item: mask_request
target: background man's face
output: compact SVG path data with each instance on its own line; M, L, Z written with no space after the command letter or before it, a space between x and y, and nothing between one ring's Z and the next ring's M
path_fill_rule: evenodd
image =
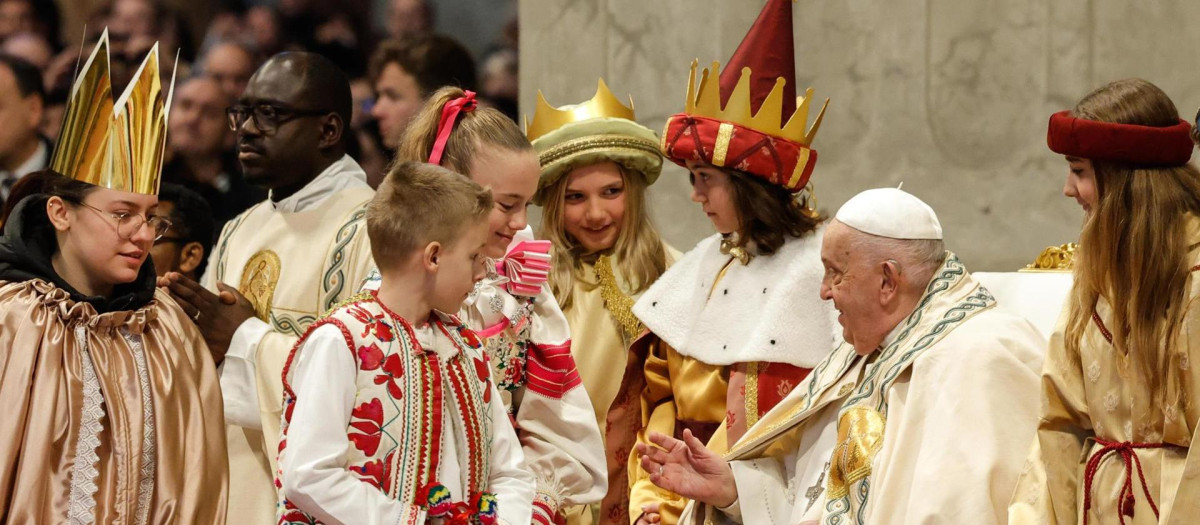
M156 274L161 276L171 271L179 271L180 251L184 244L178 241L178 236L173 225L161 238L155 241L150 250L150 255L155 267ZM156 215L170 217L174 211L174 203L170 201L159 201Z
M231 100L235 100L242 95L248 82L254 71L253 57L234 44L222 44L213 48L206 54L202 68L204 74L217 82L227 97Z
M228 101L220 87L215 81L201 77L189 81L181 85L174 96L174 104L170 114L168 140L173 151L185 155L219 155L226 142L229 132L225 111Z
M16 78L12 71L7 67L0 65L0 122L4 123L0 128L0 161L19 162L25 159L8 159L13 155L21 151L36 137L37 129L41 119L40 105L35 94L27 97L22 96L18 88Z

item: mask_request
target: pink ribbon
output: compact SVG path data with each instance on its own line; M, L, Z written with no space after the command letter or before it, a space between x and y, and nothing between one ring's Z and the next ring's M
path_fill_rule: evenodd
M441 164L446 143L453 129L459 115L463 112L473 111L477 106L475 92L467 90L464 95L448 102L443 106L438 126L437 135L429 156L428 163L437 165Z
M510 294L531 297L538 295L543 284L547 282L551 265L551 258L550 254L551 242L546 240L522 240L510 246L508 251L504 258L496 262L497 273L509 280L504 286Z

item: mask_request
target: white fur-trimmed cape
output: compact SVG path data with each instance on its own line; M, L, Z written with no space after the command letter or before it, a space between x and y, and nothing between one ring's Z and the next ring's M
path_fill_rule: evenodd
M821 300L819 293L824 270L819 257L823 227L801 238L789 239L774 255L754 257L747 266L733 262L714 290L713 283L730 256L720 253L721 235L715 235L701 241L669 269L636 303L632 311L649 329L681 354L711 365L721 366L750 361L778 362L806 368L814 367L841 342L841 328L831 301Z

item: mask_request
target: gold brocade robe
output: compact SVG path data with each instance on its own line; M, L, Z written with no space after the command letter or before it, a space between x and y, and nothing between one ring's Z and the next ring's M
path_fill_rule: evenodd
M1133 517L1125 516L1125 523L1191 524L1200 519L1200 452L1192 455L1190 447L1200 424L1200 369L1190 363L1193 358L1200 360L1200 277L1194 266L1200 263L1200 250L1192 248L1189 265L1194 268L1187 281L1187 309L1174 347L1170 349L1170 375L1166 397L1180 400L1163 408L1151 407L1150 388L1141 381L1131 356L1118 353L1104 335L1111 323L1111 308L1102 298L1096 309L1097 316L1084 332L1078 352L1069 352L1063 344L1067 307L1050 342L1042 377L1042 414L1036 438L1009 508L1010 523L1070 525L1083 522L1086 468L1089 459L1104 447L1095 440L1164 444L1164 448L1134 449L1147 485L1144 489L1135 463L1132 469ZM1088 524L1119 524L1122 504L1121 492L1126 480L1125 464L1118 451L1103 458L1093 478ZM1200 222L1194 219L1189 225L1192 242L1200 240ZM1156 519L1143 491L1147 489L1158 509L1161 519Z
M0 509L0 521L7 523L65 524L71 516L95 523L224 523L228 477L222 402L215 368L200 332L165 292L157 291L154 301L137 310L98 314L91 304L73 301L66 291L40 280L0 285L0 390Z
M598 427L604 430L602 438L614 430L606 427L607 414L621 387L622 376L612 371L625 369L629 344L645 329L631 311L634 302L641 295L629 293L634 286L619 272L619 266L609 254L593 262L581 261L582 273L574 280L570 306L564 309L574 343L572 351L584 386L592 403ZM587 506L577 506L567 511L567 522L571 525L588 525L599 522L598 515L600 507L599 503ZM610 472L624 472L627 459L607 457ZM668 268L681 255L664 243Z
M721 235L710 236L678 260L636 303L633 310L650 332L631 345L622 384L608 412L606 453L610 462L624 462L622 470L609 469L610 490L603 502L600 519L609 523L630 523L642 514L642 505L658 502L663 525L675 524L686 500L654 485L640 466L633 444L646 441L651 430L678 437L687 428L716 452L724 452L730 436L736 437L775 404L836 346L839 335L832 305L820 299L819 288L824 269L820 261L821 228L816 231L788 240L771 255L760 255L742 262L721 250Z
M646 441L651 430L678 437L688 428L713 451L725 452L727 445L786 395L832 349L837 338L833 307L818 296L823 268L819 260L820 235L819 231L789 240L772 255L754 257L744 264L720 250L720 235L707 238L680 259L635 303L634 312L650 331L631 345L621 386L607 413L606 430L610 488L600 511L601 522L626 524L636 520L645 504L658 502L662 524L675 524L686 502L682 497L654 486L640 466L633 444Z
M632 284L619 273L618 264L606 255L603 262L582 262L582 277L574 280L570 306L564 309L575 345L572 351L583 383L594 408L598 427L605 428L608 410L618 393L622 377L612 371L625 369L629 345L640 335L644 328L631 311L632 305L641 294L630 294ZM664 243L668 267L681 255ZM610 305L605 294L615 297L612 302L625 304ZM605 273L603 278L596 273L598 267ZM619 297L628 299L627 303Z

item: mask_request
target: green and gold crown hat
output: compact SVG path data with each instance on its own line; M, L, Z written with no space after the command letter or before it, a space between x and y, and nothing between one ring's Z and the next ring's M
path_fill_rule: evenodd
M600 78L596 94L591 99L578 104L556 107L550 106L539 89L536 109L532 122L526 122L526 134L538 153L541 166L541 175L533 202L543 206L546 199L545 190L563 176L578 167L605 161L615 162L630 171L643 175L648 186L658 180L663 160L657 134L636 122L631 97L628 107L618 99Z

